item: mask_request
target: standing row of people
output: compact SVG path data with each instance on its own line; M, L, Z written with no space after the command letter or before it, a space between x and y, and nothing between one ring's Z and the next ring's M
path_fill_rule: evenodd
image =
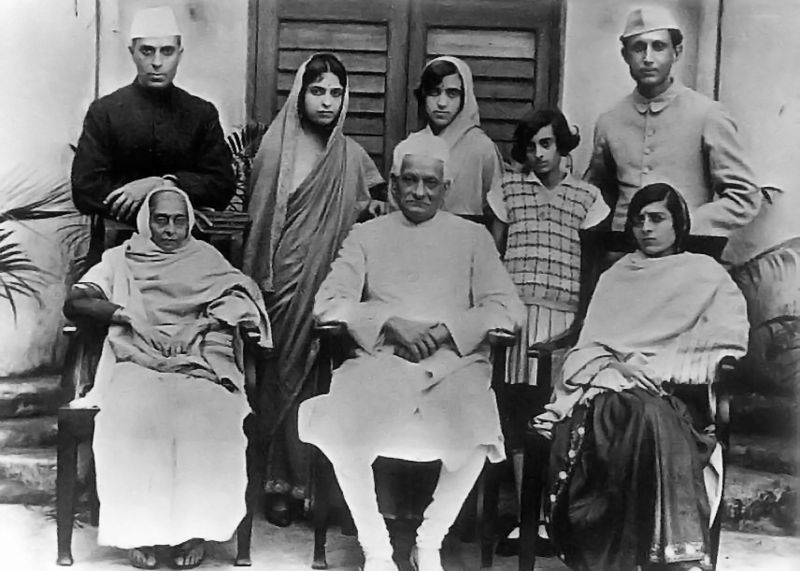
M494 215L493 233L505 256L505 265L529 311L520 344L513 353L510 382L534 383L525 350L529 343L556 335L570 326L577 306L578 229L601 223L613 208L612 227L622 229L633 193L650 182L671 182L688 202L696 232L725 233L755 216L761 197L742 155L733 123L721 106L679 84L671 72L682 51L682 34L672 15L662 9L642 9L632 12L622 36L622 54L637 85L634 92L598 121L592 160L584 182L563 171L561 161L581 140L558 110L535 110L521 121L515 133L512 168L505 169L495 146L482 130L470 69L461 59L437 57L424 68L416 95L427 124L420 138L434 136L445 141L452 190L442 194L436 206L467 218ZM272 498L269 517L281 526L291 522L291 501L307 496L308 451L298 438L298 405L313 394L312 381L317 348L311 334L314 300L346 236L364 211L376 209L374 198L384 181L364 149L342 133L349 99L345 66L332 54L316 54L299 68L288 99L265 135L254 164L248 202L253 224L245 252L244 270L260 287L272 325L275 357L260 368L258 408L272 442L266 487ZM172 82L182 53L180 33L169 9L142 10L132 26L130 51L138 69L135 83L91 104L73 165L73 192L79 209L129 221L148 200L150 211L160 205L154 194L174 185L185 190L193 206L222 207L234 190L228 156L214 106L175 87ZM177 552L181 564L198 561L196 542ZM414 184L439 188L446 177L419 175ZM150 565L151 553L138 550L131 562ZM413 362L413 343L402 349ZM394 193L393 207L406 212ZM440 340L447 345L451 330Z

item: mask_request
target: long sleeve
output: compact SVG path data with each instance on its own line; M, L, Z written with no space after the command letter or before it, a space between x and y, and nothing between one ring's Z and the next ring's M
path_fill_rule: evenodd
M217 111L212 103L207 103L199 143L196 148L196 155L191 159L196 168L190 170L186 169L171 173L177 177L179 186L188 194L194 207L208 207L220 210L226 207L234 193L235 183L230 151L225 142Z
M85 319L91 322L101 325L107 325L111 323L112 316L121 306L117 304L110 302L99 288L90 284L75 284L70 289L67 294L63 309L63 313L68 319L77 320Z
M598 121L595 129L593 141L593 149L588 168L584 174L583 179L599 188L607 205L613 209L617 202L619 191L617 180L616 165L612 153L606 140L602 123L602 116Z
M71 177L73 201L78 209L85 214L106 213L107 207L102 203L106 196L120 184L114 178L110 148L109 131L110 127L104 109L95 101L89 108L83 123L83 130L79 139L72 166Z
M357 343L367 351L372 351L377 344L381 329L391 313L392 307L381 302L362 301L366 278L366 255L361 243L359 228L355 226L343 243L336 260L332 264L330 272L315 296L314 317L321 322L339 321L347 324L349 331Z
M473 306L468 310L452 316L444 321L450 332L459 353L463 356L473 353L485 339L488 332L493 329L503 329L513 331L519 328L525 316L525 310L514 285L503 265L489 234L481 228L474 232L471 282L470 287Z
M711 109L703 129L702 138L703 151L707 157L707 165L713 192L717 196L715 200L699 207L693 212L692 227L693 233L702 234L718 234L720 230L726 232L744 225L755 217L761 206L761 191L754 181L754 176L742 149L737 128L732 118L722 105L716 104Z

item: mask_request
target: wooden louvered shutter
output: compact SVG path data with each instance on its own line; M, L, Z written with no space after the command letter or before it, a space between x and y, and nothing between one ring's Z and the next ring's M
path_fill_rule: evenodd
M542 105L557 102L558 71L560 63L558 34L561 2L551 0L412 0L409 41L409 94L408 129L413 130L420 128L416 101L411 92L418 83L420 73L425 63L440 55L451 55L463 59L471 68L475 82L475 90L480 109L482 127L497 144L504 156L508 159L515 123L533 105Z
M359 141L383 172L394 146L405 135L405 92L407 53L408 7L406 2L387 0L259 0L257 12L255 61L250 64L256 68L255 80L250 105L256 120L270 121L283 104L290 90L297 67L314 52L331 51L340 58L347 69L350 92L350 105L344 132Z

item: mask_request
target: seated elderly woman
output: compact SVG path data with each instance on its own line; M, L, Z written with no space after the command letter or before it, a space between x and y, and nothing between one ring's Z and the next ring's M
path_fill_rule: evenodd
M670 391L674 383L707 383L713 379L722 356L743 356L747 343L748 325L744 298L724 269L710 257L682 251L691 225L685 202L673 188L662 183L645 186L632 198L625 230L638 246L638 250L621 258L599 278L577 345L567 355L561 379L555 384L552 402L535 420L537 431L553 439L549 469L551 534L569 566L581 570L704 569L710 565L708 540L711 515L714 470L706 469L716 445L714 434L704 431L704 422Z
M258 326L261 346L271 345L269 326L260 292L250 279L232 267L215 248L190 236L195 216L185 192L172 187L156 189L148 195L137 217L137 233L122 245L104 252L102 260L70 289L64 311L70 318L90 319L109 325L93 387L84 402L98 406L93 443L100 508L98 543L129 549L129 561L134 567L150 569L158 566L154 545L172 545L172 563L179 568L197 567L204 558L204 540L228 541L245 513L246 466L243 421L249 412L241 365L235 357L234 347L238 347L237 326L248 322Z
M416 461L443 461L438 482L417 533L414 565L421 571L441 571L440 546L487 459L497 462L504 457L497 406L490 385L487 333L494 328L516 329L524 315L522 304L485 228L439 209L450 184L447 144L429 132L412 135L395 148L391 187L400 210L352 228L315 299L315 315L323 321L342 320L359 346L358 356L335 370L329 394L307 400L300 406L299 431L302 440L316 445L328 456L354 520L366 560L364 571L396 570L386 524L379 513L371 465L378 456Z

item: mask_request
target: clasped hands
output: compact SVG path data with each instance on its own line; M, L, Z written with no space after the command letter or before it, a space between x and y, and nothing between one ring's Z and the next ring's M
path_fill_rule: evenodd
M385 322L383 329L384 338L387 344L394 345L394 354L415 364L431 356L442 346L452 341L449 329L442 323L421 322L397 317L392 317Z
M187 324L174 334L168 336L144 320L132 316L122 308L115 312L112 318L113 322L130 328L131 332L145 343L158 351L165 357L173 357L188 353L194 341L211 329L214 321L209 318L199 318Z
M110 192L102 202L108 207L110 216L119 221L124 221L131 218L141 205L148 193L159 186L176 186L173 180L156 176L152 176L132 181Z

